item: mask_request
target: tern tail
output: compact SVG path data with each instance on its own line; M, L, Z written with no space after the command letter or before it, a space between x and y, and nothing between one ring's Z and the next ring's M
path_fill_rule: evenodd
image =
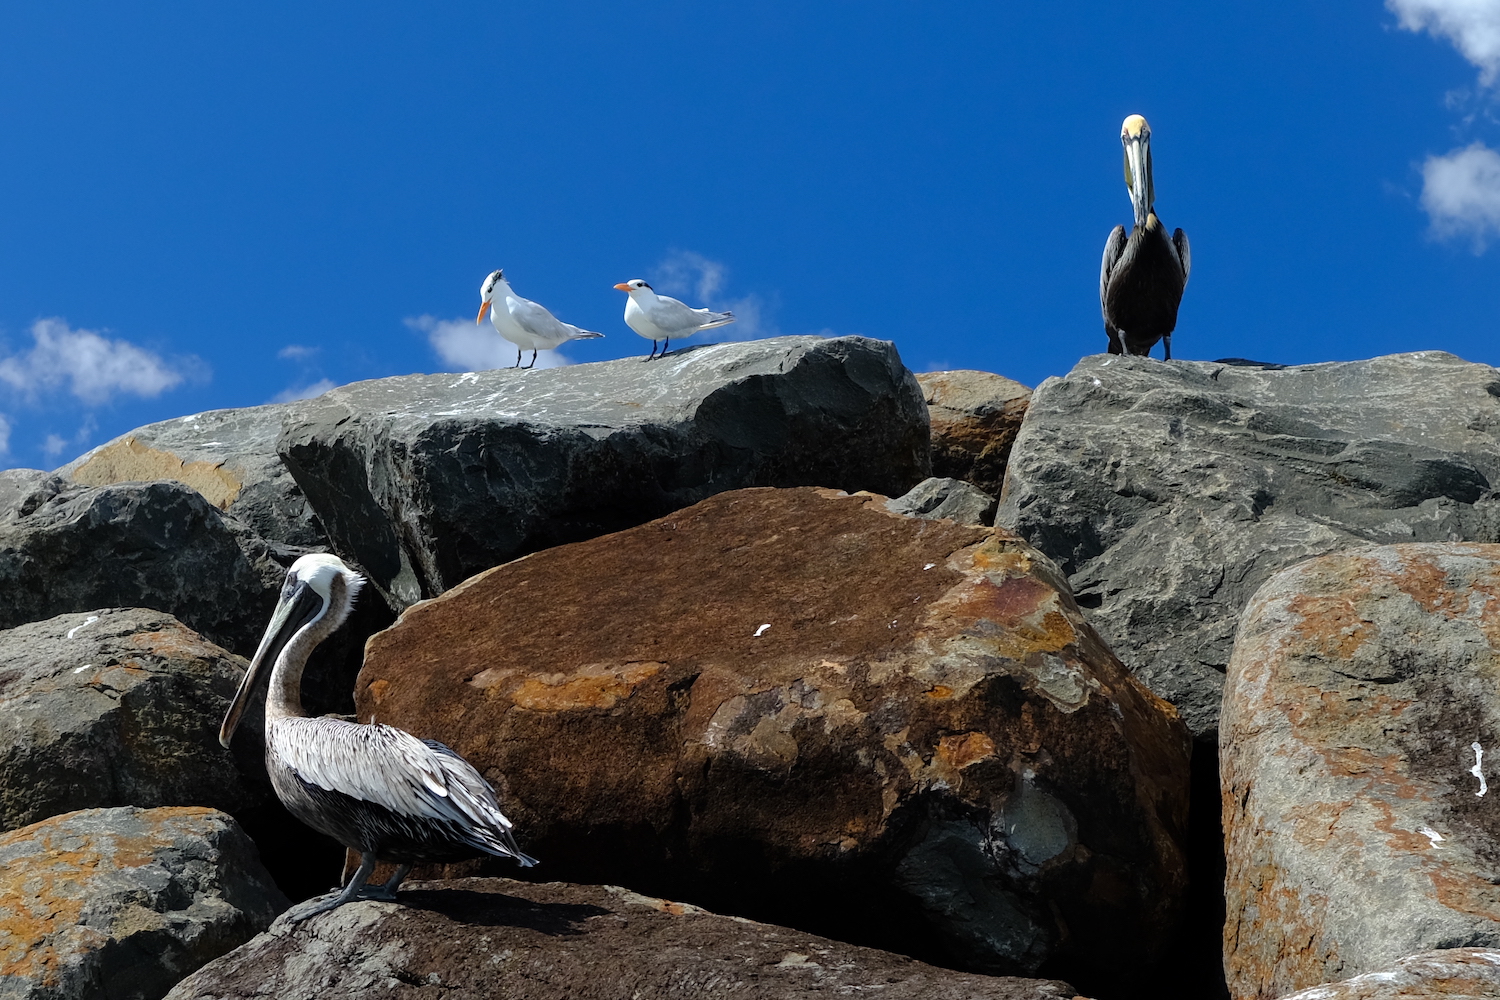
M736 318L732 312L727 311L722 313L715 313L711 315L711 320L698 329L705 330L715 328L735 322Z
M604 334L597 332L580 330L571 337L571 339L599 339L604 337Z

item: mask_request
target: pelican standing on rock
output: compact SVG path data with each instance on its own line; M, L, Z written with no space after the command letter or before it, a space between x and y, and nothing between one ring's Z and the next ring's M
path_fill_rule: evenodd
M534 353L531 362L524 367L528 369L535 365L538 349L551 350L570 340L603 338L603 333L588 331L561 321L540 304L517 296L507 282L500 268L488 274L481 287L482 303L475 324L482 323L486 310L490 311L492 324L501 337L518 347L517 363L512 367L519 368L523 349L530 349Z
M613 287L629 294L623 315L626 324L641 337L652 340L652 351L647 360L656 357L656 340L664 340L661 355L665 356L671 339L687 337L695 333L736 322L732 312L714 312L706 308L693 308L674 298L657 294L648 283L641 279L632 279Z
M1125 179L1134 211L1134 224L1127 239L1124 227L1117 225L1109 236L1103 254L1100 276L1100 302L1111 354L1147 355L1159 339L1164 342L1165 359L1170 360L1171 337L1191 265L1189 241L1180 227L1169 237L1155 213L1149 125L1144 117L1135 113L1124 120L1121 133Z
M421 740L400 729L380 724L362 725L328 717L308 718L301 705L300 686L304 667L313 649L345 621L364 580L334 555L314 554L300 557L289 570L276 609L223 722L219 741L227 748L258 681L271 663L265 715L265 760L275 792L287 809L303 822L361 854L360 866L342 892L291 918L296 922L354 899L395 900L397 888L415 862L449 862L489 855L513 858L526 868L537 863L520 851L492 788L472 766L439 741ZM378 860L400 865L391 879L379 887L365 885Z

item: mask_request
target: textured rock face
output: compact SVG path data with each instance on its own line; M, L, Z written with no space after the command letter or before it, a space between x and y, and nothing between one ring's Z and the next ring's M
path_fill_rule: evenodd
M639 524L724 490L756 485L818 485L901 494L929 474L927 415L919 387L889 343L857 338L796 337L688 348L659 363L632 359L547 370L502 370L456 375L414 376L356 383L294 406L277 449L327 529L335 550L358 559L395 608L441 593L475 573L531 551Z
M1223 680L1239 611L1273 572L1307 558L1365 543L1500 540L1500 509L1490 498L1490 485L1500 480L1500 372L1437 351L1295 368L1098 356L1084 358L1066 378L1046 380L1035 392L1012 454L997 523L1016 531L1062 566L1091 622L1124 662L1158 694L1175 704L1199 738L1213 739Z
M1500 998L1500 951L1475 948L1460 948L1432 951L1406 957L1387 968L1364 974L1342 982L1321 985L1286 996L1281 1000L1436 1000L1440 998Z
M221 514L196 491L173 482L127 483L103 487L73 486L60 478L21 471L0 485L0 500L10 500L0 511L0 627L10 627L67 613L107 607L151 607L169 613L215 642L238 651L252 651L274 604L284 571L265 542Z
M962 480L932 477L923 481L906 494L889 501L888 508L894 512L926 519L948 518L965 524L988 526L992 521L996 506L995 497Z
M1069 1000L1074 991L1064 982L971 975L928 966L904 957L706 911L609 886L522 883L504 879L467 879L413 884L401 892L405 903L352 903L293 928L284 919L240 949L199 970L172 991L171 1000L209 1000L273 996L283 1000L330 1000L341 997L524 997L530 1000L597 1000L657 996L776 998L872 993L896 1000Z
M206 805L233 812L263 803L269 790L243 780L234 757L217 743L218 724L245 670L245 662L197 636L168 614L141 609L114 609L62 616L0 632L0 829L12 829L84 807ZM265 773L250 739L242 756L246 765ZM259 734L258 719L246 724Z
M254 846L229 816L205 808L126 808L74 811L0 836L0 998L11 1000L156 1000L186 974L253 937L288 905L257 860Z
M96 448L56 471L58 475L83 485L102 486L135 481L175 480L198 491L212 504L242 521L259 535L274 542L303 547L324 547L327 542L315 515L275 451L288 403L211 411L143 426Z
M1221 734L1221 767L1227 859L1225 959L1230 990L1237 998L1270 997L1384 968L1405 955L1454 944L1500 946L1500 828L1493 756L1500 730L1500 546L1450 543L1374 547L1319 558L1281 572L1261 587L1244 613L1228 674Z
M1083 621L1054 566L1016 538L987 529L893 515L882 497L813 489L754 489L722 494L648 525L519 559L407 611L395 627L371 639L356 695L360 714L451 744L496 784L529 852L542 859L547 878L622 883L736 912L990 971L1031 973L1043 964L1088 989L1090 976L1112 983L1160 951L1184 888L1179 835L1186 808L1188 736L1173 712L1128 675Z
M997 497L1001 491L1008 457L1026 411L1032 390L1022 384L988 372L957 370L916 375L929 408L934 476L964 480Z

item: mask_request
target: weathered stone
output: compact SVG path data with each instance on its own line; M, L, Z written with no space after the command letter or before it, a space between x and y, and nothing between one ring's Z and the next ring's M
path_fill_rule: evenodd
M1286 996L1281 1000L1426 1000L1500 997L1500 951L1476 948L1457 948L1426 952L1401 959L1388 968L1363 974L1345 981L1320 985Z
M265 933L193 974L169 993L170 1000L228 1000L272 996L282 1000L334 1000L341 997L450 997L459 1000L513 997L531 1000L623 1000L634 997L710 997L783 998L871 993L888 1000L1066 1000L1075 993L1066 982L972 975L934 967L901 956L707 911L613 887L475 879L407 884L402 903L356 902L293 926L282 917Z
M274 605L284 571L265 542L216 509L197 491L174 482L126 483L103 487L75 486L55 476L11 477L9 490L0 491L11 503L0 511L0 629L70 613L110 607L147 607L167 612L213 641L239 652L252 651Z
M527 851L542 859L547 878L618 883L732 912L989 971L1031 974L1043 964L1083 986L1125 981L1168 943L1184 885L1179 835L1186 808L1189 737L1174 713L1130 676L1084 623L1055 567L1015 537L983 528L893 515L882 497L806 488L735 490L640 527L513 561L406 612L398 625L372 638L357 692L360 714L451 744L497 785Z
M167 614L144 609L110 609L70 614L0 632L0 830L12 829L66 812L90 807L204 805L234 813L265 802L270 787L244 780L233 756L217 742L218 724L245 670L245 661L204 640ZM247 749L240 763L264 777L264 764Z
M929 474L928 419L919 386L889 343L858 338L791 337L689 348L656 363L635 358L547 370L501 370L455 375L410 376L355 383L293 406L278 450L327 529L335 550L358 561L395 608L441 593L470 576L521 554L639 524L724 490L756 485L818 485L901 494Z
M0 1000L156 1000L188 973L252 938L289 905L258 862L254 846L229 816L207 808L139 808L85 809L0 835Z
M1493 752L1500 737L1500 545L1431 543L1376 547L1325 556L1283 571L1263 585L1244 612L1226 682L1221 735L1221 771L1227 858L1225 960L1230 989L1237 998L1269 997L1383 968L1407 954L1460 944L1500 947L1500 820L1492 796Z
M269 541L306 548L325 548L327 541L316 516L275 451L288 403L262 406L217 410L145 425L102 445L57 470L56 474L81 485L102 486L135 481L174 480L197 490L213 505L237 518Z
M929 409L932 441L933 476L964 480L995 497L1001 492L1008 457L1024 416L1032 390L1021 384L989 372L958 370L917 374Z
M996 507L995 497L962 480L932 477L923 481L907 493L888 502L888 508L893 512L926 519L950 518L963 524L986 526L991 524Z
M1091 622L1124 662L1158 694L1176 705L1199 739L1213 740L1223 680L1239 613L1259 585L1277 570L1313 556L1366 543L1500 540L1500 508L1488 492L1500 473L1500 372L1438 351L1352 362L1285 367L1244 362L1182 362L1102 355L1082 359L1067 377L1047 379L1034 393L1011 457L997 523L1016 531L1062 566Z

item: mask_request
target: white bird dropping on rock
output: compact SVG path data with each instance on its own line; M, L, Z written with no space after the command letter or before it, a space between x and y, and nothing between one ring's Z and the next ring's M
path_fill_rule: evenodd
M759 637L772 626L768 623L759 626L754 633L752 637Z
M1470 771L1480 782L1479 790L1475 793L1477 797L1483 797L1487 791L1487 783L1482 771L1482 760L1484 751L1480 743L1476 741L1471 744L1471 749L1475 752L1476 762Z

